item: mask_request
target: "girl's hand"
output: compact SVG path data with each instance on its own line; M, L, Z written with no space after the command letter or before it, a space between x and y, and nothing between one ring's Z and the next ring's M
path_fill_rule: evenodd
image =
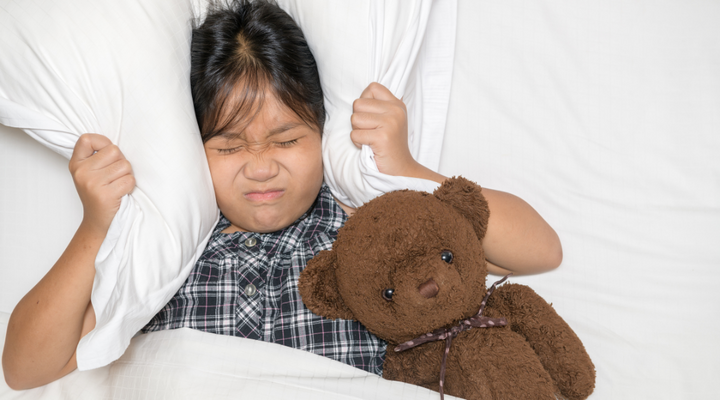
M135 186L135 179L133 175L131 166L117 146L113 144L107 137L96 134L84 134L78 140L69 164L69 168L84 209L83 223L104 236L120 206L122 196L131 193Z
M397 98L385 87L378 83L371 83L353 104L353 113L351 117L352 128L351 139L356 146L369 145L373 150L375 161L380 172L388 175L403 176L413 176L415 171L420 165L411 155L408 144L408 133L407 112L405 104Z

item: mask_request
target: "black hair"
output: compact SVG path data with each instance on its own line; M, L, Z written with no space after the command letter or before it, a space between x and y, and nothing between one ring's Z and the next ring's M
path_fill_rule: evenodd
M302 32L293 19L272 0L228 0L211 2L204 21L193 28L191 54L191 87L195 111L203 142L240 123L248 124L261 108L266 90L270 89L280 102L298 115L303 122L317 129L322 135L325 118L322 89L316 63Z

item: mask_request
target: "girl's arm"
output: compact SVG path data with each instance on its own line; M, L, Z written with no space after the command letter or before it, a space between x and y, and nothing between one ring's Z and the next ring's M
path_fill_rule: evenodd
M95 327L95 315L90 299L95 272L95 259L113 218L119 208L121 196L131 192L135 185L130 165L118 148L102 135L86 134L79 138L69 165L84 211L83 220L65 251L48 273L16 306L9 320L2 361L6 382L13 389L27 389L43 385L58 379L76 369L76 348L80 339Z
M483 243L490 273L502 275L511 272L518 274L530 274L544 272L558 267L562 260L562 248L557 234L531 206L521 199L509 193L483 188L482 192L488 202L490 209L490 217L487 232ZM386 88L378 83L372 83L353 104L352 127L351 140L359 147L365 143L373 148L374 157L380 171L386 174L422 178L442 183L447 178L423 166L414 159L409 151L407 135L407 118L405 105Z

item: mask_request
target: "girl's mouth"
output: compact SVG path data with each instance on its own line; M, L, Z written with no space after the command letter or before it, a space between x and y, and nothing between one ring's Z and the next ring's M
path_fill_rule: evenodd
M270 191L259 192L261 191L253 192L249 192L244 195L246 199L251 201L256 202L268 201L276 199L280 197L284 194L284 190L268 190Z

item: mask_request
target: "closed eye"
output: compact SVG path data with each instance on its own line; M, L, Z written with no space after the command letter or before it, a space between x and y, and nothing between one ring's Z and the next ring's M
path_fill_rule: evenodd
M241 147L243 146L239 146L237 147L225 149L217 149L217 150L219 154L231 154L236 152L243 148Z
M282 142L276 143L281 147L290 147L294 145L298 142L298 139L293 139L293 140Z

